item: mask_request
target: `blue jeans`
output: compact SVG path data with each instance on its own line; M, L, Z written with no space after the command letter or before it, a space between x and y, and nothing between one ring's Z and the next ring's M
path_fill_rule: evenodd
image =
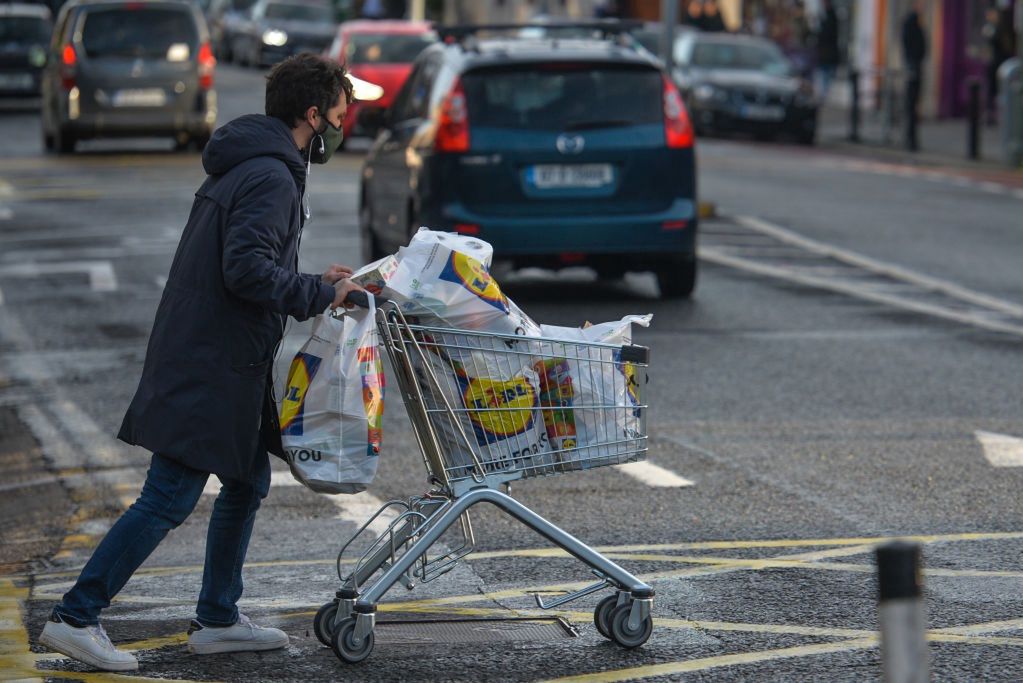
M133 574L172 529L178 527L192 513L211 474L189 468L159 454L154 453L143 489L139 497L113 526L96 549L74 585L54 609L54 614L72 626L80 627L97 624L101 610L107 607ZM242 569L257 510L269 491L270 469L268 460L253 482L225 480L215 502L208 529L203 580L195 617L205 626L232 626L238 619L237 602L243 593Z

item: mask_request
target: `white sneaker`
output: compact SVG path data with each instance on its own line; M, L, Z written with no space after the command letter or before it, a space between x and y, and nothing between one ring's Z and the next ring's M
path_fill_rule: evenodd
M240 614L238 621L230 627L216 627L204 626L193 620L188 631L188 650L195 654L208 654L250 651L262 651L283 648L289 644L289 639L286 633L279 629L254 625L247 616Z
M85 663L95 668L107 671L133 671L139 669L139 663L133 655L118 650L112 643L101 625L77 628L61 621L50 620L46 624L39 638L39 643L55 651Z

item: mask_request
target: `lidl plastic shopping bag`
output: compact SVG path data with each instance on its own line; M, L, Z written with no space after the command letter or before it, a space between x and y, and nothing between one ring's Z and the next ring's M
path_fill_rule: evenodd
M544 341L535 367L539 378L542 416L557 469L586 469L626 458L636 447L636 439L641 438L640 380L635 365L621 357L620 346L632 344L632 324L649 327L652 315L630 315L619 320L581 328L542 325L543 337L566 342ZM580 346L571 342L612 344L620 348Z
M369 295L369 309L355 309L339 317L326 313L316 317L310 338L296 355L291 365L280 413L283 444L293 477L319 494L356 493L365 490L375 477L381 448L385 382L375 321L374 297Z

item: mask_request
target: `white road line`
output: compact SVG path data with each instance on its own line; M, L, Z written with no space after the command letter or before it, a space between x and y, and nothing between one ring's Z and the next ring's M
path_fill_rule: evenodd
M27 277L31 278L72 273L86 273L89 277L91 290L98 292L108 292L117 290L117 280L111 261L87 261L41 262L29 261L0 266L0 277Z
M156 286L161 290L165 288L168 280L168 276L155 276L155 282Z
M368 492L334 495L312 494L320 496L325 504L332 504L338 511L336 519L349 522L360 527L383 506L383 501ZM303 486L287 470L273 470L271 474L271 488L294 487ZM380 535L397 516L396 512L389 509L374 520L369 529L374 535ZM206 495L217 495L220 491L220 482L215 476L211 476L202 492Z
M985 457L993 467L1023 467L1023 438L1002 434L978 430L973 434L980 443Z
M6 206L0 205L0 219L5 221L13 219L14 213L12 209Z
M694 482L679 476L671 471L647 461L643 461L614 466L617 470L651 487L658 488L677 488L693 486Z

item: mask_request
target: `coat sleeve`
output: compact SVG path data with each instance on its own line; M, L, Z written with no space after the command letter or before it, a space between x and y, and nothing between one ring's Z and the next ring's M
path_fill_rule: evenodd
M228 214L223 245L222 270L225 286L236 296L274 311L304 320L323 311L334 299L334 288L321 281L320 276L296 273L277 264L288 236L293 193L292 180L272 173L247 185Z

